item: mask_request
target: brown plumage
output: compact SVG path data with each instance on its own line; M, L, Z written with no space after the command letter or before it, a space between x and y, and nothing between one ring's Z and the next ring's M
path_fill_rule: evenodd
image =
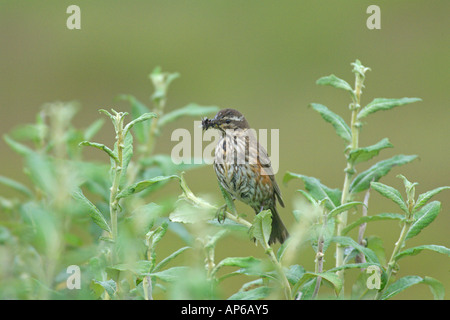
M204 130L211 128L219 129L222 135L215 149L214 169L220 184L231 196L251 206L257 214L263 210L270 209L272 213L272 230L269 241L269 245L278 241L282 244L289 235L276 209L277 200L283 208L284 206L280 190L275 180L269 157L263 147L259 145L246 119L239 111L232 109L224 109L219 111L213 119L202 119L202 125Z

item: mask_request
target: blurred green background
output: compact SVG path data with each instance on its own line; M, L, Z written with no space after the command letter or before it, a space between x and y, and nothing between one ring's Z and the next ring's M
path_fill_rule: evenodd
M417 193L450 184L450 121L449 95L450 38L449 1L376 1L381 9L381 30L369 30L366 26L368 1L84 1L1 1L0 8L0 131L2 135L20 124L32 122L45 102L77 100L82 108L74 122L83 128L99 117L98 108L112 108L128 112L128 104L115 98L120 94L128 93L147 103L153 90L147 75L158 65L165 70L182 74L170 87L167 111L192 103L240 109L254 128L280 129L280 167L277 177L279 183L287 170L318 178L329 187L342 187L345 163L343 143L317 113L307 107L310 102L322 103L349 120L348 95L333 88L317 86L315 80L332 73L354 84L350 63L357 59L372 69L367 75L362 100L364 105L374 98L420 97L424 101L370 116L361 134L360 146L370 145L387 136L395 148L382 151L379 160L398 154L418 154L420 159L392 171L382 182L402 189L402 182L394 177L401 172L410 180L419 182ZM401 261L400 275L433 276L444 283L448 298L450 294L450 263L446 256L424 251L419 257L407 258ZM447 190L435 197L443 203L442 212L434 223L407 244L440 244L449 247L450 196ZM195 193L212 194L219 200L220 194L212 167L205 167L188 173L186 177ZM28 183L19 157L0 139L1 174ZM244 244L242 239L230 239L218 246L217 259L229 255L264 255L250 241ZM366 234L382 235L389 256L400 231L396 222L376 222L368 226ZM157 144L156 152L168 153L176 143L170 140L171 131L179 126L193 131L192 119L186 119L165 129ZM280 186L288 207L280 212L287 224L294 221L291 212L299 182ZM66 29L67 7L75 3L81 7L81 30ZM372 193L369 214L395 211L395 205ZM398 299L429 299L433 296L422 284L411 288L398 295ZM111 145L114 137L109 122L95 139ZM306 250L297 263L313 268L312 250ZM179 193L179 187L174 183L158 194ZM92 152L92 159L106 160L98 152ZM0 194L9 195L10 190L0 186Z

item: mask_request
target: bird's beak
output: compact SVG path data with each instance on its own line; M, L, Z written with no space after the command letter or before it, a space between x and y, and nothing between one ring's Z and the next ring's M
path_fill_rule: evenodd
M208 130L210 128L218 128L218 124L217 120L213 119L204 118L203 120L202 118L202 126L203 130Z

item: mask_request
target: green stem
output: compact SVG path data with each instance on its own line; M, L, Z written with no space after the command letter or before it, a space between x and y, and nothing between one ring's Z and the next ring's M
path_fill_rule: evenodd
M120 173L121 169L116 167L114 169L114 173L113 184L111 188L110 199L110 208L111 230L111 237L113 241L115 241L117 237L117 226L118 206L118 202L116 198L119 191L118 192L118 188L120 177Z
M315 262L315 272L320 274L323 270L324 254L323 250L324 246L324 234L326 229L327 223L327 214L325 210L323 210L323 218L321 230L319 235L318 240L317 252ZM322 277L317 277L316 282L315 288L311 299L315 299L319 291L321 283Z
M348 150L350 152L358 148L359 144L360 123L357 118L358 112L360 109L360 105L363 83L365 78L364 73L369 69L364 67L357 61L354 65L353 71L355 74L355 86L352 104L349 106L352 112L351 117L351 126L352 140ZM346 202L351 201L350 185L352 180L352 178L355 173L354 163L348 160L347 156L347 165L345 171L345 175L342 195L341 198L341 204L345 204ZM347 212L342 212L337 218L337 236L341 236L344 228L346 227L347 221ZM341 267L344 263L344 247L339 244L336 247L336 267ZM344 284L344 270L336 272ZM340 295L344 296L344 287L343 285Z
M147 300L153 300L152 293L152 284L151 277L149 276L144 276L142 284L143 282L144 299Z
M214 258L214 250L215 250L214 246L207 246L204 248L205 252L205 265L207 274L207 278L208 280L212 280L215 272L214 271L215 267Z
M163 115L165 106L166 104L166 98L165 96L158 99L153 99L153 101L155 105L155 107L153 111L157 116L151 120L150 128L149 131L149 135L145 151L145 156L149 156L153 153L155 146L156 135L158 130L158 124L159 118Z
M123 164L123 150L124 146L123 125L123 114L118 112L115 116L116 120L116 133L117 155L117 159L114 163L113 170L113 181L112 186L110 190L110 208L111 230L111 237L114 242L116 242L118 232L117 223L118 218L119 206L117 196L119 193L120 184L120 180L122 172Z
M342 195L341 198L341 203L344 204L351 200L350 188L350 184L355 171L353 163L347 161L347 166L345 170L345 175ZM357 130L354 122L355 118L353 115L357 113L355 108L353 108L352 115L352 142L350 150L355 150L358 146L358 142L359 130ZM337 218L337 236L342 236L343 229L347 226L347 212L342 212ZM344 257L344 248L342 245L338 244L336 248L336 267L339 267L343 265ZM344 281L344 269L337 272L342 281ZM344 290L340 291L343 292Z
M285 296L287 300L292 300L292 293L290 285L285 273L281 264L277 259L272 249L266 242L263 246L265 250L266 254L268 254L271 260L274 265L277 272L281 278L281 283L284 290Z
M156 133L158 125L158 118L161 116L162 112L157 112L156 111L157 117L152 119L150 126L150 130L146 148L145 150L145 154L144 155L148 157L149 156L153 153L155 147Z
M407 220L405 221L404 221L402 229L399 238L395 244L395 246L390 259L387 266L387 272L386 270L387 275L386 284L386 288L388 284L393 272L397 259L397 255L404 245L406 239L407 231L408 231L410 227L412 222ZM384 291L385 290L379 290L376 295L375 298L376 300L380 299L381 296Z

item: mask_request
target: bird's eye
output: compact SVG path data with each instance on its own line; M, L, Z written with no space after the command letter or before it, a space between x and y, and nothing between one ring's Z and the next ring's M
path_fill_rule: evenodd
M228 124L232 121L229 119L228 119L224 122Z

